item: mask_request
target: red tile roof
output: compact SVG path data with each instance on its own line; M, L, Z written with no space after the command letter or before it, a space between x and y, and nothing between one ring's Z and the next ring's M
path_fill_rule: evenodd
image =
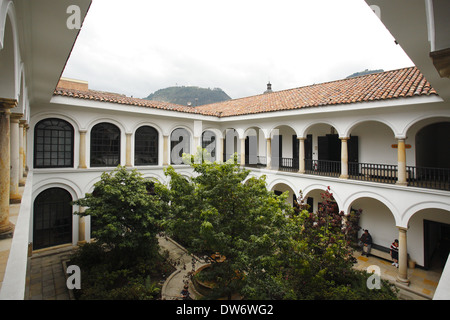
M372 74L346 79L275 92L196 107L189 107L154 101L132 98L121 95L94 91L81 91L59 88L55 89L55 95L130 105L169 110L190 113L223 117L306 108L385 100L399 98L419 96L437 95L436 91L432 88L430 84L416 67L402 69Z
M74 98L94 101L103 102L107 102L111 103L158 109L175 111L192 113L196 113L201 114L195 108L184 106L163 102L134 98L119 94L100 91L89 90L83 91L78 90L74 89L70 89L61 87L57 87L54 92L54 96L61 96Z

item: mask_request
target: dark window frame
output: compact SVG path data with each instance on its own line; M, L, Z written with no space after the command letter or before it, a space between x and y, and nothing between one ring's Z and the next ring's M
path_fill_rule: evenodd
M36 125L34 131L34 145L33 166L38 169L53 168L74 168L74 137L75 133L74 128L70 123L62 119L56 118L49 118L39 121Z
M134 161L136 166L157 165L159 164L159 133L154 127L150 126L142 126L136 130L134 139L135 141L135 157Z
M114 124L106 122L96 124L91 130L90 137L90 167L117 167L121 162L121 129Z

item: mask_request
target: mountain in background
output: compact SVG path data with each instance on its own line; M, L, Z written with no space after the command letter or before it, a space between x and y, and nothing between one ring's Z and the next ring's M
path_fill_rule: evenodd
M366 75L374 73L378 73L383 72L385 71L382 69L374 70L370 70L366 69L366 70L359 72L353 73L353 74L348 76L347 79L350 78Z
M177 104L186 106L187 104L193 107L219 102L226 101L231 99L222 89L218 88L211 89L209 88L202 88L194 86L177 86L173 87L170 87L163 89L158 90L150 95L144 99L164 102Z

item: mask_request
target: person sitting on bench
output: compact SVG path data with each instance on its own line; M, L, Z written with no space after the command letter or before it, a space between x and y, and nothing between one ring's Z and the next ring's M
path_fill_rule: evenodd
M371 250L372 244L372 238L368 230L364 228L364 232L360 239L359 244L360 247L362 251L361 255L364 255L369 256ZM367 247L366 252L364 252L364 247Z

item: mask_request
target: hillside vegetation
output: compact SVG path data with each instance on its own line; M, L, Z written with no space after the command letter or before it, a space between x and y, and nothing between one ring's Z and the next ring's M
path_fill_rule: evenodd
M211 89L209 88L202 88L194 86L177 86L173 87L170 87L163 89L158 90L150 95L144 99L150 100L172 103L180 105L190 105L194 107L202 105L225 101L231 99L222 89L218 88Z

